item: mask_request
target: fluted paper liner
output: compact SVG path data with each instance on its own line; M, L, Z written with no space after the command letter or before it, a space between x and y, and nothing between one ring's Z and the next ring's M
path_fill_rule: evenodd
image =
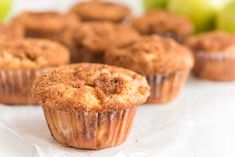
M77 148L90 149L99 149L108 147L112 147L120 144L124 142L128 136L132 126L136 111L136 106L127 109L114 111L96 112L63 111L54 109L51 109L44 106L43 108L46 119L51 133L55 140L64 145L65 145Z
M232 53L214 52L215 53L197 52L199 53L195 53L195 65L193 71L194 75L195 75L201 78L210 80L219 81L231 81L235 80L235 55Z
M31 95L31 90L34 79L40 75L44 72L44 70L32 71L23 71L17 70L19 71L5 70L0 70L0 103L9 104L29 104L34 103L33 99Z
M190 72L176 71L178 72L167 74L160 74L156 75L146 76L146 78L151 88L151 94L148 99L147 102L148 103L166 103L176 98L185 82L188 76L188 73Z

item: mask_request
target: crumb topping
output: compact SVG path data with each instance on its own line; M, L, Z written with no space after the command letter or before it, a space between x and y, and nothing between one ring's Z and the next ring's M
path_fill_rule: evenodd
M93 53L104 53L104 52L108 47L115 46L119 46L123 45L128 44L133 41L134 41L140 37L138 33L135 30L128 26L116 24L116 25L111 23L105 22L89 22L91 23L86 23L82 25L80 31L79 29L77 35L78 46Z
M141 39L131 43L131 44L119 47L114 47L110 49L106 52L105 59L105 63L113 65L120 66L131 69L137 72L145 75L149 75L159 73L167 73L174 72L178 70L189 70L193 67L194 61L193 57L190 51L186 48L177 43L171 39L168 39L157 36L146 36Z
M214 32L204 33L200 34L193 37L191 37L186 41L186 45L190 48L195 52L212 53L228 53L230 52L235 53L235 36L231 35L231 34L219 31L212 31Z
M149 87L145 78L139 75L134 72L121 68L106 65L98 64L80 63L82 64L78 64L61 67L53 70L37 79L34 84L33 91L34 96L38 102L48 107L64 110L100 111L109 110L123 109L129 107L133 105L138 105L144 103L149 95Z
M1 39L0 42L0 68L3 69L20 70L33 70L46 67L52 67L61 65L65 64L69 62L69 54L68 50L61 45L57 43L45 40L33 39L18 39L13 41L9 39L5 40Z
M170 33L177 36L186 36L190 35L193 31L193 26L191 22L185 18L180 16L176 16L168 12L164 11L153 11L155 12L151 12L147 13L141 17L138 18L134 20L133 25L137 30L143 34L155 34L165 35L166 33L170 34Z
M76 5L70 11L78 15L82 21L105 21L116 22L120 22L130 14L130 10L126 7L118 4L107 2L91 1L87 1L89 2L83 2Z

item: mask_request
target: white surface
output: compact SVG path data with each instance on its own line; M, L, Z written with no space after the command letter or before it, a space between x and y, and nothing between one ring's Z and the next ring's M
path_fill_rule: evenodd
M51 136L47 126L40 106L24 106L18 107L0 106L0 157L80 157L170 157L231 157L235 156L235 101L235 83L216 83L197 80L191 78L183 89L177 100L167 105L159 106L150 105L140 106L137 115L131 134L127 141L122 145L117 147L96 151L87 151L76 149L63 147L54 141Z

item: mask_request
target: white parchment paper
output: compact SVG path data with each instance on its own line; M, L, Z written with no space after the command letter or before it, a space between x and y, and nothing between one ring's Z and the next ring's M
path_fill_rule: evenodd
M235 156L235 83L217 83L204 81L200 81L194 78L190 78L177 100L169 104L160 106L158 105L147 105L139 107L132 131L128 139L123 145L112 148L105 149L97 151L91 151L68 148L62 146L53 140L48 129L42 110L40 106L11 106L0 105L0 157L156 157L222 157L231 157Z

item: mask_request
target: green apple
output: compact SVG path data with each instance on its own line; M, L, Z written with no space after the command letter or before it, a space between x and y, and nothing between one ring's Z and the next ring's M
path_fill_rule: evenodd
M207 1L209 0L170 0L167 7L171 12L188 17L190 19L191 19L195 26L195 31L197 32L210 30L214 28L214 24L216 16L216 9Z
M165 8L167 5L168 0L144 0L144 5L146 10L152 10L160 8Z
M235 33L235 1L231 1L233 2L228 3L223 10L222 10L218 13L217 22L217 28L219 29L233 33Z
M5 18L9 12L11 8L12 2L12 0L0 0L0 23L2 20L3 22Z

